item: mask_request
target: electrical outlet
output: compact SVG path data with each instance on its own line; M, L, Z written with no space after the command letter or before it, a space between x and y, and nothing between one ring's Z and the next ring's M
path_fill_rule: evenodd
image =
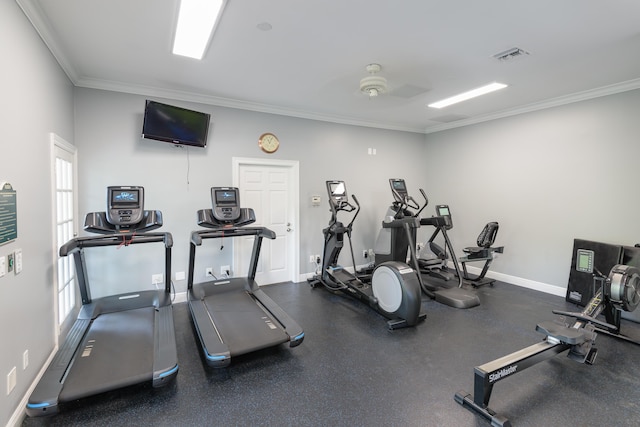
M207 267L205 271L206 278L207 277L213 277L213 271L212 267Z
M311 263L315 263L316 259L317 258L313 255L310 255L309 258L309 262Z
M25 371L29 364L29 354L28 350L25 350L23 354L23 371L24 369Z
M17 380L16 376L17 374L16 367L13 367L7 376L7 395L9 395L15 387L16 386Z
M10 253L7 257L7 272L9 273L13 272L14 268L14 253Z
M183 271L179 272L176 272L175 275L175 279L178 280L185 280L185 272Z
M320 264L321 263L321 259L320 255L315 255L316 259L316 264Z
M231 274L230 266L228 265L224 265L226 266L221 266L220 270L220 274L224 276L224 275L228 276L232 275Z
M422 249L422 245L421 243L417 243L416 248L417 251L420 251Z
M155 285L163 283L163 274L154 274L152 275L151 284L154 285Z
M362 251L363 258L367 259L368 257L368 249L367 251L366 249Z

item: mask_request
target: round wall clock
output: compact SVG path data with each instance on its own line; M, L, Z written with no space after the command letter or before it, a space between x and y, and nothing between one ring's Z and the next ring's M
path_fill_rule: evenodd
M259 137L258 143L259 147L266 153L270 154L276 152L279 147L280 143L277 137L272 133L265 133Z

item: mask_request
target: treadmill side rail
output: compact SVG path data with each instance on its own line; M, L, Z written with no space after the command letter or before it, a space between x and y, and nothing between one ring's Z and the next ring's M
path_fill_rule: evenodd
M158 308L155 317L154 361L153 368L153 378L152 383L153 387L160 387L166 385L177 375L178 369L177 353L173 315L173 309L171 305L166 305Z
M189 306L196 328L201 345L204 352L204 356L208 365L215 368L220 368L228 366L231 361L231 354L227 344L223 342L214 325L202 300L198 299L190 299Z
M304 333L302 328L280 307L266 294L260 289L253 290L253 295L259 303L277 319L290 337L289 346L294 347L300 345L304 339Z
M91 323L91 319L78 319L71 328L63 345L59 349L32 393L26 406L26 411L29 416L55 415L58 411L58 401L60 393L63 387L63 381L70 363L78 349L79 344L85 335Z

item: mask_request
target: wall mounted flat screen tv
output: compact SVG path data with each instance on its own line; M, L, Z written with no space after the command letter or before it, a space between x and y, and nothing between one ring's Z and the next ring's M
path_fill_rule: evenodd
M210 118L210 114L199 112L150 100L146 100L142 134L142 138L157 140L177 144L201 147L206 147Z

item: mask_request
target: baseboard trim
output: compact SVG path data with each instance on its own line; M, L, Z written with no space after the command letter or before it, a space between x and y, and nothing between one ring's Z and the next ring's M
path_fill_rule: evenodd
M178 292L176 293L172 302L174 304L179 303L183 303L187 301L187 291L183 291L185 292Z
M495 279L499 281L534 290L541 292L558 296L565 297L566 293L566 288L564 288L545 283L518 277L496 272L490 272L485 276Z
M486 277L510 284L561 297L565 297L566 293L566 287L561 287L549 284L528 279L497 272L491 271L487 272ZM299 282L305 281L309 278L313 277L315 273L312 272L299 275ZM472 266L467 267L469 273L477 275L481 272L480 268ZM366 266L366 265L357 266L358 270ZM346 268L348 270L353 272L353 268ZM452 263L449 267L453 269Z

